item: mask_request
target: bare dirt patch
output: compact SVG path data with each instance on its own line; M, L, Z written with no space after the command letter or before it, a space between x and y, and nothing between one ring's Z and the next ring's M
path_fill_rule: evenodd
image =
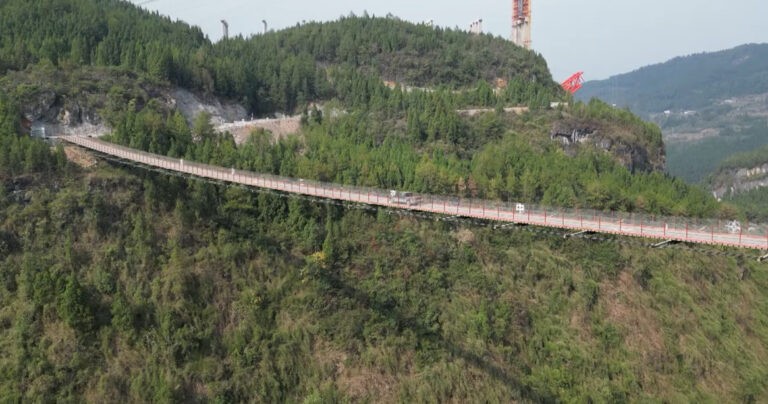
M475 234L471 230L467 229L462 229L453 233L453 237L459 242L463 244L472 244L475 240Z
M272 133L272 141L276 142L290 135L299 133L301 127L300 120L300 116L289 117L270 119L261 119L221 124L216 129L222 132L227 131L232 134L237 144L241 144L245 142L252 131L259 129L263 129Z
M625 344L628 349L640 354L644 362L651 365L663 359L666 349L662 332L662 326L651 310L647 308L642 299L640 286L634 280L631 273L627 271L623 271L616 280L604 282L600 289L603 293L602 299L604 300L608 318L611 322L620 326L626 331Z
M87 152L79 148L72 146L64 146L64 152L68 160L81 167L86 168L90 168L96 165L98 161L94 156Z
M398 383L393 376L384 374L365 368L358 368L354 369L346 369L338 380L339 389L347 394L355 401L363 400L369 397L374 397L380 402L394 402L395 387Z
M237 103L232 101L224 100L212 96L204 97L181 88L176 88L171 94L172 99L171 106L178 108L187 120L190 125L194 122L195 117L202 112L210 113L211 121L214 125L220 125L229 122L237 121L246 118L247 113L245 108Z

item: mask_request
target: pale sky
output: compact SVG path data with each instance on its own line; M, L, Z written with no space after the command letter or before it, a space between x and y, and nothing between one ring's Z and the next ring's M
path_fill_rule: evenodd
M555 79L561 81L575 71L584 71L586 80L602 79L675 57L701 52L722 50L743 44L768 42L768 0L725 0L719 3L711 0L583 0L579 1L533 0L533 48L546 58ZM266 20L270 30L290 27L303 21L329 21L352 12L360 16L366 10L370 15L383 16L390 13L402 19L415 22L433 20L435 24L446 27L468 29L472 21L482 18L484 31L508 39L511 33L511 0L443 0L432 4L410 0L367 1L330 0L318 1L296 0L131 0L146 8L201 27L212 40L217 41L222 36L221 19L229 21L231 36L239 34L248 36L263 31L262 20Z

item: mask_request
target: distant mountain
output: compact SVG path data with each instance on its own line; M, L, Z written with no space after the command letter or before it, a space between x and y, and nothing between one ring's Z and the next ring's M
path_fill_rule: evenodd
M595 97L618 106L628 107L635 113L646 116L667 111L676 111L697 110L726 99L768 92L768 44L748 44L731 49L712 53L701 53L683 57L678 57L664 63L644 67L629 73L618 75L605 80L587 82L576 97L582 100L588 100Z
M698 183L717 170L719 164L733 154L746 152L768 144L768 137L765 132L765 119L768 114L768 44L750 44L718 52L679 57L664 63L645 67L629 73L612 77L606 80L587 82L577 97L584 100L598 98L620 107L625 107L660 126L663 131L667 154L667 168L670 173L692 183Z

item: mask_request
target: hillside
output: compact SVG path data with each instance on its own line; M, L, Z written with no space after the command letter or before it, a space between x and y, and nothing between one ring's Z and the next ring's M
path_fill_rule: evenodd
M667 110L678 112L690 110L700 110L728 99L740 98L751 95L768 93L768 44L750 44L723 51L710 53L703 53L682 57L678 57L664 63L644 67L629 73L618 75L605 80L586 82L578 95L578 99L587 100L596 97L612 104L629 107L632 111L645 117L661 113Z
M83 114L79 106L86 106L87 121L117 129L113 108L131 103L137 113L153 98L155 110L175 108L174 86L191 90L203 96L214 95L242 105L248 116L302 113L312 104L338 99L344 108L381 108L385 105L373 105L370 99L383 99L381 92L393 93L381 85L385 81L397 80L396 96L389 96L389 124L397 128L397 120L409 125L410 135L429 140L458 139L467 128L454 111L470 107L525 106L538 112L566 96L552 78L541 56L515 46L502 39L412 24L395 18L347 17L331 23L309 23L276 33L245 38L234 38L213 44L200 35L199 29L130 7L123 2L93 0L36 2L14 0L3 3L0 31L9 35L0 50L1 63L16 72L2 85L33 124L42 116L44 124L69 130L72 125L62 116ZM617 117L617 124L608 124L610 116L601 116L602 124L590 120L590 114L603 114L597 107L573 116L543 116L538 136L545 137L557 130L587 130L587 144L606 151L631 171L648 172L662 170L665 164L663 146L657 132L629 116ZM27 112L39 109L40 99L52 98L59 112L54 118ZM443 92L439 97L408 95L413 86L430 86L418 93ZM102 78L103 84L86 86L78 80L88 75ZM58 70L66 85L38 77L52 76L51 69ZM478 133L481 139L463 139L462 144L480 144L489 133ZM44 42L56 42L55 52L45 52ZM140 78L139 90L123 76ZM87 29L89 42L75 41ZM32 19L49 24L19 24ZM104 92L110 95L112 104L106 107ZM346 42L355 37L354 50ZM51 16L51 9L60 13L58 17Z
M95 113L112 132L104 139L161 154L236 168L346 184L561 206L732 219L742 212L716 202L704 191L662 174L664 151L660 130L632 114L597 101L550 109L550 102L564 98L539 57L496 39L421 27L392 18L348 17L332 23L312 23L272 34L211 44L196 29L108 0L10 2L0 3L0 27L24 13L53 23L50 29L35 25L4 42L0 58L8 69L0 78L0 294L0 396L9 401L168 402L498 402L763 401L768 399L768 275L751 251L725 249L647 248L648 241L607 236L564 238L563 234L533 227L494 229L492 223L410 216L403 212L304 199L176 177L105 161L82 168L67 160L72 151L23 134L30 107L52 92L54 120L77 107ZM215 130L209 115L200 113L189 123L169 96L176 89L228 99L256 115L295 111L301 115L300 133L278 139L258 129L243 143ZM43 58L29 41L69 43L74 28L98 33L89 54L94 57L114 37L126 52L113 60L72 58L71 48ZM490 66L470 66L465 73L417 59L449 60L455 50ZM325 34L360 38L356 60L341 59L343 44L319 39ZM369 42L377 37L405 42L370 54ZM408 81L425 89L385 86L385 80ZM27 51L24 64L9 57L14 46ZM487 112L467 117L456 111L469 107L487 108ZM525 113L505 113L504 107L527 105ZM507 88L493 91L498 76L508 81ZM510 66L493 68L492 60L509 60ZM328 48L310 46L312 36ZM161 55L158 66L146 51ZM250 58L267 49L271 57Z
M732 154L749 151L768 144L765 120L768 116L768 44L751 44L719 52L699 54L676 58L661 64L649 66L604 80L585 83L577 98L586 100L595 97L621 107L625 106L661 127L664 134L669 172L691 183L702 182L707 176L715 171L720 163Z
M348 17L332 23L310 23L280 32L246 38L234 38L213 44L196 28L139 9L124 1L116 0L35 1L9 0L0 4L0 72L23 69L43 61L66 68L73 65L118 66L187 88L231 98L242 102L247 109L258 116L277 112L290 113L307 102L329 97L326 73L335 68L351 68L409 86L446 86L451 88L474 87L481 79L491 83L498 79L511 83L510 89L543 92L542 97L549 97L560 92L541 56L511 45L505 40L488 36L471 36L459 31L415 25L394 18Z
M104 165L90 172L45 172L58 178L58 187L35 176L3 193L0 204L2 330L2 394L5 398L110 401L363 401L632 400L764 399L768 309L763 291L768 285L763 267L743 257L710 256L688 250L650 250L640 245L573 239L566 241L560 236L423 220L275 197Z

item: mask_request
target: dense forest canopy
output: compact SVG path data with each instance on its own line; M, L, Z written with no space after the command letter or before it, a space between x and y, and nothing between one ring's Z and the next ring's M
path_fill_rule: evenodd
M292 111L309 101L329 98L327 70L332 67L351 68L405 85L462 88L475 85L480 79L491 83L496 79L532 83L544 92L559 94L542 57L490 35L472 36L460 31L416 25L395 18L347 17L332 23L309 23L279 32L245 38L237 37L212 44L198 28L141 10L125 1L111 0L58 0L36 1L8 0L0 4L0 72L25 69L29 65L45 61L63 67L77 65L118 66L189 88L238 99L257 115Z

